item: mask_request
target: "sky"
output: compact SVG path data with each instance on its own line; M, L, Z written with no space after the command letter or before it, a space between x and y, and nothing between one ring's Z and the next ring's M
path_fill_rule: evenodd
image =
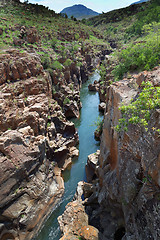
M105 12L120 8L125 7L138 0L120 0L122 1L116 0L29 0L30 3L37 3L42 5L47 6L51 9L58 13L65 8L68 7L72 6L76 4L82 4L91 9L97 12L102 13L102 11ZM25 0L19 0L22 2Z

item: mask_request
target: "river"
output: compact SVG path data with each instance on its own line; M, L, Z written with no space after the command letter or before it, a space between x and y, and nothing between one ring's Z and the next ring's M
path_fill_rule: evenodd
M34 240L56 240L60 239L61 235L57 219L57 217L63 213L67 204L67 203L71 201L75 193L78 182L86 179L85 174L85 165L87 161L87 156L92 153L96 152L97 149L99 149L99 144L94 139L94 132L96 128L94 124L97 120L98 116L102 117L98 110L99 100L98 93L90 92L88 90L88 85L96 80L99 80L100 76L96 71L89 79L86 83L83 84L81 90L80 94L82 105L83 106L81 110L79 119L74 119L73 121L75 125L78 130L79 138L79 155L78 159L74 159L71 169L66 170L63 174L65 185L65 192L61 202L59 204L53 211L52 215L49 218L45 223L42 229L39 234Z

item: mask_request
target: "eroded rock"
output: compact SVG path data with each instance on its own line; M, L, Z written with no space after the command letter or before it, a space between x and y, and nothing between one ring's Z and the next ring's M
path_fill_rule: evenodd
M83 182L79 182L78 184L77 191L74 201L71 202L67 204L65 212L60 216L58 217L58 221L60 225L60 228L64 235L61 239L61 240L66 239L76 239L81 237L82 239L89 240L98 240L99 231L94 227L89 225L88 222L88 217L86 213L85 212L85 208L82 201L81 196L83 193Z
M119 107L122 103L126 105L130 102L131 98L138 96L141 88L142 81L152 81L153 85L158 85L159 68L151 72L144 72L138 75L134 75L130 80L126 79L115 83L110 86L107 93L107 104L101 141L99 162L99 166L98 170L99 174L99 190L98 201L100 205L99 209L103 209L103 213L100 213L101 225L104 230L103 235L105 239L115 239L115 235L119 232L123 232L122 239L152 239L155 235L160 236L158 224L159 220L158 200L159 186L159 157L160 153L159 144L160 142L157 133L152 130L160 127L159 117L160 119L159 109L157 109L152 113L149 125L149 131L145 132L140 126L128 125L128 132L122 132L118 134L115 129L121 114ZM112 226L108 223L112 221Z
M72 163L72 157L77 156L78 152L75 147L78 142L78 136L73 123L67 121L60 107L52 97L52 82L50 76L44 71L39 58L36 55L27 53L19 53L16 49L11 49L1 54L1 58L2 62L0 68L2 76L0 86L0 131L1 135L0 140L0 188L1 193L0 200L0 220L1 226L0 235L0 239L16 239L27 240L32 239L36 232L41 228L42 224L52 209L58 202L62 196L64 191L64 183L61 174L62 169L65 169L68 165Z
M105 112L106 107L106 103L103 102L99 104L99 111L103 113Z
M89 155L88 158L85 170L86 170L87 183L88 182L92 182L94 178L97 178L96 173L96 168L98 165L98 163L100 152L98 149L97 152Z

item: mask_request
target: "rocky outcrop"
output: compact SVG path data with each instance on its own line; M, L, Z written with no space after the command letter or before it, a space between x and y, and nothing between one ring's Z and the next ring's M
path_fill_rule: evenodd
M52 82L48 73L44 71L38 56L33 53L30 54L26 52L21 53L13 48L1 55L1 63L0 70L1 74L0 95L0 131L1 135L0 140L0 189L1 193L0 200L0 239L16 239L24 240L31 239L40 228L45 219L53 207L60 199L64 191L64 184L61 175L61 171L68 167L72 162L72 157L78 156L78 151L75 147L78 143L78 136L73 123L67 121L59 105L52 97Z
M81 202L85 207L85 211L89 217L88 223L99 230L98 239L117 240L160 239L160 233L159 225L160 217L159 206L160 184L160 168L159 164L160 160L160 146L159 133L154 129L160 129L160 114L159 107L152 112L149 124L148 131L139 125L128 124L128 131L122 131L118 133L115 128L121 116L121 112L118 107L122 104L126 105L130 103L131 99L136 99L139 95L142 89L142 81L148 81L152 82L153 86L160 86L160 68L156 68L153 72L144 72L137 75L133 75L131 79L124 79L121 81L113 83L107 90L107 102L100 148L100 152L89 155L86 167L86 172L88 183L79 183L78 188L81 184L80 193L80 197L82 193L85 200L82 202L81 198L78 198L78 202L72 202L68 204L65 213L59 218L61 229L65 233L63 240L69 232L71 240L74 235L77 227L75 222L70 226L71 219L67 220L67 213L73 220L78 215L73 213L73 209L78 207ZM81 223L77 225L82 228ZM80 220L84 222L84 219Z
M94 92L98 91L99 87L99 85L97 81L96 82L95 80L93 84L89 84L88 89L90 90L88 91L93 91Z
M78 185L74 200L71 202L67 204L66 209L62 216L58 216L58 221L60 225L60 228L64 235L61 239L62 240L66 240L66 239L70 240L72 239L76 240L80 239L89 240L98 240L99 238L99 231L95 228L92 226L88 224L88 216L85 211L85 208L82 201L81 196L83 192L84 183L79 181Z
M107 95L107 106L104 121L102 138L101 139L99 163L96 168L96 174L98 175L99 183L98 203L97 214L100 218L100 225L103 235L102 239L121 239L125 240L136 239L160 239L159 220L159 195L160 191L159 172L160 149L159 148L160 142L158 133L152 129L160 129L160 112L158 108L152 113L149 124L149 129L147 133L141 126L129 124L127 133L123 131L118 134L115 128L121 115L119 107L122 103L126 105L129 103L132 98L136 98L141 90L141 85L142 81L152 81L154 86L160 86L159 76L160 72L159 68L151 72L144 72L138 75L134 75L130 80L126 79L113 84L108 88ZM94 207L90 213L90 220L95 216L95 211Z
M100 156L100 152L98 149L97 152L89 155L88 158L87 163L85 168L86 172L87 182L91 182L95 179L97 178L96 172L96 168L98 164L99 154Z
M106 103L102 102L99 104L99 111L103 113L105 112L106 107Z

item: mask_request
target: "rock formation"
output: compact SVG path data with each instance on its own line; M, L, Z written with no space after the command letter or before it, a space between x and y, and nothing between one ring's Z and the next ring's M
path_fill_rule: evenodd
M83 206L81 196L83 192L84 183L83 182L79 182L78 184L77 191L75 195L74 201L71 201L73 202L67 204L66 209L62 216L59 216L58 219L60 226L61 231L63 231L64 235L61 239L62 240L69 240L73 239L76 240L80 239L93 240L98 240L99 231L95 228L92 226L88 224L88 216L85 211L85 207Z
M116 133L115 128L121 115L119 107L123 102L126 106L130 102L131 98L137 97L141 89L141 85L142 81L152 81L154 86L160 86L160 70L159 68L151 72L145 72L138 75L134 75L130 80L126 79L122 81L117 82L110 86L107 93L107 109L104 120L103 132L101 142L100 151L99 166L97 171L99 180L99 192L98 201L101 211L100 217L103 230L103 239L118 239L116 236L123 233L125 228L125 232L123 239L158 239L160 236L159 221L159 200L160 184L159 180L160 142L158 133L152 129L156 128L160 128L160 112L157 108L151 115L148 132L145 132L144 129L136 125L130 124L127 132Z
M159 134L155 129L160 129L160 112L158 108L153 111L151 115L147 133L144 128L137 125L129 124L127 132L123 131L119 133L114 129L121 117L121 112L119 108L123 102L126 106L133 98L137 98L142 89L142 81L148 81L152 82L153 86L160 86L160 67L151 72L143 72L137 75L133 75L131 79L124 79L121 81L113 83L107 90L107 98L106 111L104 119L103 131L101 139L100 152L89 156L86 168L87 179L90 183L83 183L81 194L86 199L82 202L80 198L79 202L85 206L85 210L89 217L89 224L97 228L99 231L98 239L107 240L117 240L121 239L125 240L146 239L160 239L160 230L159 226L160 218L160 208L159 204L160 188L160 145ZM68 207L74 203L74 201L68 205L66 212ZM64 227L60 228L64 233ZM87 239L84 235L82 239Z
M35 53L20 52L14 49L11 49L1 54L0 59L1 60L0 69L1 80L0 85L0 131L1 135L0 140L0 190L1 194L0 199L0 239L19 239L24 240L31 239L40 228L45 218L50 212L52 208L60 199L64 191L64 185L61 173L72 161L72 157L77 156L78 152L75 147L78 142L78 136L73 123L67 121L58 104L52 97L52 82L49 74L45 72L41 64L40 58Z

